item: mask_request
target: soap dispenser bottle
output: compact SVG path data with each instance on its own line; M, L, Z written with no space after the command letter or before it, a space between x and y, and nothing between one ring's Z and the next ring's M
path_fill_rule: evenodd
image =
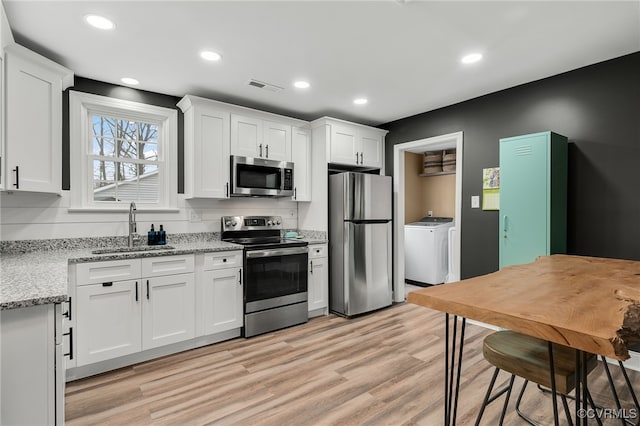
M161 223L160 228L158 242L158 244L163 245L167 244L166 243L166 231L164 231L163 226Z
M157 237L155 229L154 231L154 226L152 223L150 231L148 233L148 245L156 245L157 243Z

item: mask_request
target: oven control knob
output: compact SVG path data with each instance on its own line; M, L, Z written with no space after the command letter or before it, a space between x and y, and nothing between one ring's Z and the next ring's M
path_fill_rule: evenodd
M268 219L267 224L269 226L273 225L273 223L270 219L269 221Z
M237 224L237 222L236 221L232 221L231 224L234 228Z
M281 223L280 219L279 221L278 219L276 222L276 225L280 225Z
M231 226L231 222L230 221L226 221L225 224L226 228L227 227Z

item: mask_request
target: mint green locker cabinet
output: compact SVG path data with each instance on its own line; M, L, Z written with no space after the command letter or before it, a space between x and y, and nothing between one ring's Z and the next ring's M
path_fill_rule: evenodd
M499 262L500 268L510 265L528 263L533 261L539 256L566 252L567 168L567 137L551 132L543 132L534 134L500 139L500 183Z

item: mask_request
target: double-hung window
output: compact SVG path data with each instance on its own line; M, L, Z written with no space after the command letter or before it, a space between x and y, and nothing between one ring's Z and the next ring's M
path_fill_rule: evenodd
M171 209L176 207L177 177L177 112L171 109L73 91L70 93L71 207L79 209L122 209L134 201L139 208L158 209Z

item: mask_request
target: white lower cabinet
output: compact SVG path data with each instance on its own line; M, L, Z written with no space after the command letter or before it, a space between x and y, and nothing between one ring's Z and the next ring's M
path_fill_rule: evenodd
M69 293L73 303L69 303L65 340L69 353L67 378L78 378L167 354L239 336L243 321L243 289L242 250L181 255L161 256L72 264L69 270L70 284Z
M48 304L0 311L0 378L0 425L60 425L64 423L64 368L62 367L61 328L62 318L59 305Z
M141 316L140 281L128 280L130 281L110 282L80 286L77 289L76 303L77 365L80 366L131 354L140 351L142 346L141 335Z
M328 307L328 261L327 244L321 244L317 245L309 245L308 285L308 309L310 317L325 314Z
M156 277L145 280L146 291L142 306L142 349L144 350L179 342L193 338L195 334L195 306L194 273Z
M78 264L75 273L77 280L75 288L75 366L80 367L195 338L195 298L194 255L183 255ZM132 279L118 281L109 281L111 276L121 277L125 276Z
M243 286L241 280L241 269L232 268L218 270L206 271L203 272L203 294L204 334L211 334L225 331L243 326L243 313L242 309L243 291Z
M204 253L202 261L201 284L201 295L199 305L202 320L201 329L202 334L212 334L243 327L243 286L242 251L228 252Z

